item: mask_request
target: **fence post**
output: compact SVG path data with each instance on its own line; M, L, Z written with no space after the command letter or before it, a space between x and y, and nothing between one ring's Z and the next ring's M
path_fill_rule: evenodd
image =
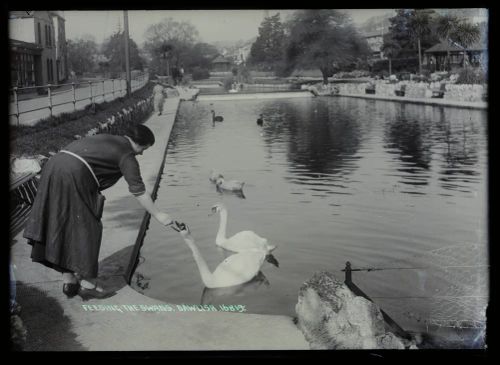
M115 92L114 81L116 80L112 79L111 78L112 84L112 88L113 100L115 97Z
M103 93L103 103L105 100L105 80L102 81Z
M19 107L17 91L19 89L16 87L14 87L14 98L16 106L16 110L17 126L19 126Z
M75 84L76 83L72 82L72 89L73 99L74 111L76 111L76 99L75 88Z
M90 95L90 101L91 105L93 103L92 88L92 82L90 81L88 81L89 85L90 93L89 97Z
M345 283L352 283L352 277L351 264L348 260L345 265Z
M48 86L48 98L49 104L50 116L52 116L52 101L51 88L51 84L46 85Z

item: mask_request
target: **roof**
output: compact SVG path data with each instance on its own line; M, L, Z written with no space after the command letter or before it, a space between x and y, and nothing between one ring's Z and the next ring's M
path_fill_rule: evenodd
M9 19L24 18L33 18L34 16L34 11L30 10L31 11L9 11Z
M23 49L27 49L32 51L35 53L41 52L43 50L43 46L37 44L13 39L9 39L9 45L11 49L12 50Z
M443 41L439 43L424 51L424 53L437 53L456 52L460 52L464 50L464 48L454 43ZM479 40L466 49L470 51L480 51L488 49L483 41Z
M212 62L213 63L230 63L232 62L228 60L221 55L217 56Z
M375 30L377 31L364 32L363 31L362 36L366 38L377 37L382 37L383 35L382 30ZM387 33L387 31L383 32L386 33Z

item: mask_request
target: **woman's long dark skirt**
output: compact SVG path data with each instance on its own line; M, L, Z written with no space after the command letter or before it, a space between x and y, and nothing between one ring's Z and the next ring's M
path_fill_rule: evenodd
M60 152L52 157L45 165L43 169L35 200L28 220L23 235L33 247L31 255L32 260L61 272L76 272L87 278L96 278L98 271L98 259L102 235L102 226L98 203L98 187L88 168L79 160L73 156Z

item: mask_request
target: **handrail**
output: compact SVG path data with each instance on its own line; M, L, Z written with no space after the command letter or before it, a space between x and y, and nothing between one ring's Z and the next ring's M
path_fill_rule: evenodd
M101 97L104 102L107 95L113 95L113 100L115 97L115 93L122 93L126 91L126 88L123 84L124 79L120 78L118 79L100 79L93 81L85 81L68 83L55 85L50 84L37 86L17 87L11 88L9 91L13 93L13 101L11 101L15 106L15 111L8 113L9 117L14 116L16 117L18 127L20 123L19 116L26 113L47 109L50 111L50 116L53 116L53 108L57 106L73 103L73 110L76 110L76 103L80 101L89 100L90 104L94 104L96 100L96 97ZM42 107L38 106L20 111L20 102L18 95L20 91L32 89L36 90L43 89L47 89L47 105ZM76 89L78 86L87 84L89 88L89 96L79 99L76 98ZM139 84L132 88L133 91L144 86L149 79L146 73L142 73L132 80L139 80ZM72 100L53 103L53 97L72 91ZM71 90L63 91L55 93L52 92L52 87L71 86ZM96 85L102 84L102 94L93 94ZM105 82L111 82L111 89L108 91L105 90ZM115 89L115 81L119 81L118 89Z

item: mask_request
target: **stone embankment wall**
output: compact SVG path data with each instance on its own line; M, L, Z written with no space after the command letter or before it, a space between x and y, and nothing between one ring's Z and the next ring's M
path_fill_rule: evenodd
M395 91L404 89L405 93L404 97L413 98L431 98L434 90L440 90L444 91L443 99L455 101L467 101L469 102L484 101L483 97L487 91L486 87L482 85L450 84L441 84L440 82L426 83L422 82L418 83L406 81L402 81L397 83L391 84L383 82L375 82L375 95L392 97L396 95ZM366 94L365 89L374 84L366 83L356 84L346 83L337 85L340 94L352 94L357 95L362 94Z
M295 309L297 314L297 325L313 349L417 349L416 340L409 341L399 337L387 330L380 309L372 302L362 297L355 295L345 284L340 281L330 272L318 272L300 288L298 302Z

